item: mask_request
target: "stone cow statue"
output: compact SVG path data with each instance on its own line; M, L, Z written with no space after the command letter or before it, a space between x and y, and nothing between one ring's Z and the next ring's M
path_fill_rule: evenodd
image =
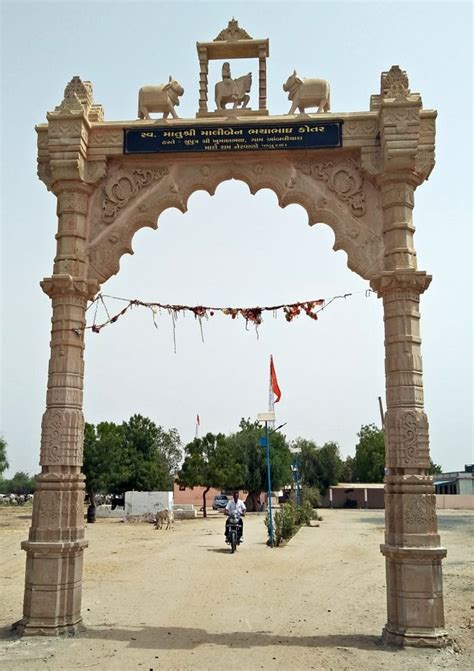
M179 96L183 95L184 90L180 84L170 76L167 84L145 86L139 89L138 112L138 119L150 119L150 112L163 113L163 119L167 118L169 113L175 120L178 116L175 111L174 107L179 105Z
M172 524L174 520L173 517L173 513L167 509L163 509L165 510L157 511L156 516L155 529L162 529L164 524L166 530L170 529Z
M297 107L302 114L307 107L318 107L317 112L328 112L330 109L330 87L329 82L321 79L303 79L299 77L295 70L283 86L283 90L288 93L288 99L292 101L292 104L288 114L294 114Z

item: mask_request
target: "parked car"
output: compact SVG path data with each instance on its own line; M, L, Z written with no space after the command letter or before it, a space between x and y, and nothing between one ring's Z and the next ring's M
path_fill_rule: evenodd
M213 509L216 510L225 508L229 500L227 496L222 494L214 497L213 504Z

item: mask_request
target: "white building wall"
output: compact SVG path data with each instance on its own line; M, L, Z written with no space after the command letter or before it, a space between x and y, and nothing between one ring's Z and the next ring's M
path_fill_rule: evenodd
M164 509L173 510L173 491L160 492L156 491L149 492L139 491L130 491L125 493L125 517L144 515L148 513L154 514Z

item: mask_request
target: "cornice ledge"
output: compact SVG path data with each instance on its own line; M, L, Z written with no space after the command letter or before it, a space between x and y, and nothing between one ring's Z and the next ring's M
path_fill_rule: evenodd
M89 279L75 278L66 274L58 274L48 278L44 278L40 283L41 289L51 298L68 294L79 295L89 299L93 298L100 288L100 284L97 280Z
M413 290L419 294L424 293L431 283L432 276L427 274L426 271L417 271L413 269L397 269L393 271L384 271L378 277L374 278L370 281L370 286L377 294L380 299L384 294L394 290Z

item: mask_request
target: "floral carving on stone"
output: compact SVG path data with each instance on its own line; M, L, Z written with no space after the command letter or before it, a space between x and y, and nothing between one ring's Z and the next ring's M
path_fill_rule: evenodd
M401 454L403 461L406 465L416 464L418 460L417 437L417 414L413 411L405 411L399 419L399 430Z
M59 516L61 508L61 500L60 493L56 491L41 491L34 495L39 497L39 515L41 522L40 526L47 527L53 524L59 524Z
M426 532L427 527L431 530L435 525L435 504L434 495L428 495L407 495L403 509L403 518L408 531L413 531L421 533Z
M154 169L136 169L130 172L122 171L114 175L107 183L104 188L104 196L102 204L102 213L104 223L108 224L112 223L119 212L143 189L160 180L169 173L168 168L164 167Z
M397 100L406 100L410 93L409 82L406 71L402 71L398 65L393 65L388 72L383 72L381 82L381 93L384 98L391 98Z
M321 162L298 162L295 167L305 174L309 175L318 180L325 182L329 189L336 194L338 198L349 205L351 212L354 216L360 217L364 215L366 210L365 199L363 188L363 179L355 162L349 160L342 163L335 164L331 161Z
M81 410L75 409L50 409L45 412L42 424L41 459L41 465L79 465L82 461L82 453L84 422Z

